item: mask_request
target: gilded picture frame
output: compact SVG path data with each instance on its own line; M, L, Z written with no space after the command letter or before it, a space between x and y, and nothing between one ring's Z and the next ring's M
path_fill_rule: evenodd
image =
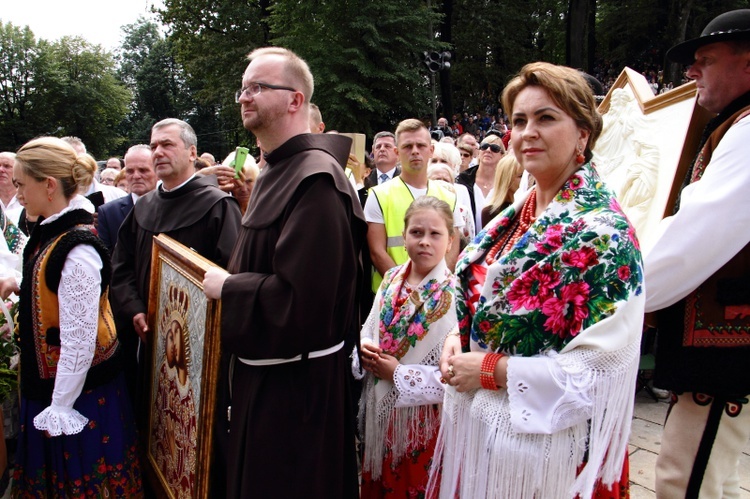
M209 483L220 351L220 301L207 299L203 292L202 283L206 270L216 265L168 236L162 234L154 237L152 257L148 314L150 356L148 360L148 426L143 440L146 447L145 475L160 498L178 499L184 497L209 498Z

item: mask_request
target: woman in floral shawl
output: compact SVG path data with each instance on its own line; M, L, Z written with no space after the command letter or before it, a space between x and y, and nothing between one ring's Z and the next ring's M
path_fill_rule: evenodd
M368 372L360 404L360 433L364 433L364 451L361 498L404 497L424 495L440 420L439 404L444 400L438 362L446 334L456 327L455 300L455 277L446 266L444 258L453 241L453 214L448 204L431 196L423 196L414 201L405 213L404 243L410 258L406 263L387 272L375 298L371 312L361 332L362 367ZM355 377L361 377L357 356L353 355L353 369Z
M431 487L439 481L441 498L512 497L516 498L587 497L627 494L627 451L644 303L641 254L633 230L614 197L590 163L591 150L602 128L591 90L578 71L542 62L526 65L504 90L503 103L513 122L511 145L520 163L538 181L535 188L492 220L465 250L456 266L458 330L446 339L440 369L448 384Z

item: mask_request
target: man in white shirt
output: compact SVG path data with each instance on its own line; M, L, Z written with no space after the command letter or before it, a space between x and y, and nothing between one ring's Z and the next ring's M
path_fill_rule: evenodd
M419 120L409 119L401 122L395 133L398 155L402 168L401 174L398 179L373 187L366 201L364 210L368 228L367 240L375 272L373 276L373 291L377 289L385 272L389 269L405 262L408 256L403 248L403 220L405 212L412 200L424 195L431 195L448 202L454 213L454 226L463 228L463 222L454 193L442 187L437 183L428 180L427 171L434 147L431 142L429 130ZM449 268L454 269L460 245L453 245L446 259Z
M13 168L15 160L15 154L11 152L0 152L0 206L7 219L17 226L20 214L23 208L16 198L16 188L13 182Z
M674 393L673 403L666 422L656 469L656 492L658 497L739 497L739 459L750 438L750 378L747 366L750 361L750 191L750 16L750 8L723 13L710 22L700 37L677 45L667 52L668 59L690 66L685 74L696 82L698 104L717 116L709 122L703 134L698 154L688 172L674 215L662 220L653 248L644 252L645 281L647 295L646 312L657 312L658 334L655 384Z

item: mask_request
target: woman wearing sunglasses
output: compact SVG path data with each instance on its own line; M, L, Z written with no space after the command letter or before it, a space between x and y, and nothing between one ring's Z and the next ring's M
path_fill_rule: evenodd
M481 230L482 226L481 219L481 212L492 188L496 169L498 163L505 153L501 138L495 135L488 135L482 142L479 148L478 165L470 168L458 175L456 183L466 186L470 196L472 214L474 218L477 233Z

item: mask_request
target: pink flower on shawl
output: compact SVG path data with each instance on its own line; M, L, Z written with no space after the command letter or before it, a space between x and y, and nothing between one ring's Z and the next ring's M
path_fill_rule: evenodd
M535 243L537 251L546 255L559 248L562 246L562 239L563 227L559 223L554 225L551 225L547 228L543 237L542 241Z
M409 326L407 330L407 336L415 336L420 340L426 333L426 332L421 322L412 322Z
M510 289L506 295L512 307L511 311L515 311L523 307L528 310L532 310L540 307L546 300L552 296L554 287L559 283L559 272L555 271L551 265L547 264L540 267L533 267L519 278L513 281Z
M630 278L631 272L629 266L625 265L622 266L617 269L618 276L622 281L626 281Z
M380 340L380 347L385 351L391 353L395 352L398 346L397 342L393 338L391 333L382 333Z
M583 177L580 177L582 176L575 174L577 175L572 176L570 180L570 188L574 190L576 190L580 188L584 183Z
M633 226L629 226L628 231L628 237L632 242L636 250L640 250L640 247L638 239Z
M612 197L610 200L609 205L609 209L616 212L621 213L622 209L618 202L616 198Z
M581 219L578 219L571 223L567 225L564 231L569 234L577 234L581 232L585 229L586 225L585 221Z
M478 326L480 330L484 333L486 333L491 329L492 325L489 321L485 320L486 321L481 321Z
M572 200L574 196L574 191L571 189L565 189L561 191L560 192L558 196L559 196L560 200L566 202Z
M543 303L542 312L548 317L544 324L546 329L561 338L565 338L569 336L576 336L580 331L583 321L589 314L587 303L590 289L588 284L584 282L577 282L563 286L560 293L560 298L556 297L552 297Z
M585 246L579 250L573 250L562 254L562 262L569 266L577 268L583 271L598 263L598 257L596 251L592 248L588 246Z

